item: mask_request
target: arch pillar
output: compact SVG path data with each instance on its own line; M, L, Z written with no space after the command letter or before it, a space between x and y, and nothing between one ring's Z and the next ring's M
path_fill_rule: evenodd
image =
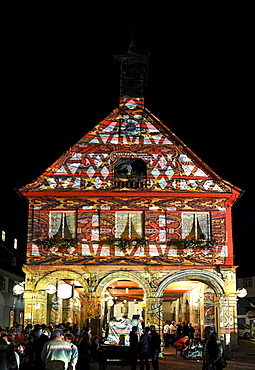
M162 298L164 297L150 297L146 298L146 320L145 325L148 326L154 325L155 326L157 330L162 331L162 324L163 326L162 317Z

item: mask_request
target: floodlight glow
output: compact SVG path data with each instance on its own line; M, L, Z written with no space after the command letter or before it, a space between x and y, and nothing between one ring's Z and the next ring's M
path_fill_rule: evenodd
M57 292L57 296L60 298L64 299L68 299L72 297L72 286L68 284L60 284L59 286L58 284Z

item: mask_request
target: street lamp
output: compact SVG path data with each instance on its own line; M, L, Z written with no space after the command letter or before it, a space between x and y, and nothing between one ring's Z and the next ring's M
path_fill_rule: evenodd
M237 288L236 294L238 298L242 298L246 297L246 296L248 293L246 289L244 288L239 288L238 290Z
M13 293L17 295L20 295L24 293L24 286L22 285L18 284L14 286L13 289Z
M53 285L48 285L46 288L46 292L49 294L54 294L56 291L56 287Z

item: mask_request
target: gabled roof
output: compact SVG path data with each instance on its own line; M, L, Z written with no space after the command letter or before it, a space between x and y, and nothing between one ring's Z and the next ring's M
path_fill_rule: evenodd
M222 179L184 144L177 136L147 109L143 108L143 98L123 98L120 103L120 107L116 109L84 136L48 168L41 175L38 179L20 190L25 194L33 192L71 192L99 191L121 191L114 188L114 166L120 158L140 158L147 164L147 188L142 191L184 192L223 193L231 193L234 187L239 193L240 190ZM128 189L128 191L133 192L137 189Z

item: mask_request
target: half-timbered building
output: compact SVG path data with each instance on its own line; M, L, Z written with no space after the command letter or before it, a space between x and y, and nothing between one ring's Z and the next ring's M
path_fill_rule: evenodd
M240 190L220 177L191 150L164 124L144 106L144 86L147 82L148 57L137 53L132 44L128 53L116 57L120 66L120 98L118 107L77 142L33 182L19 190L29 201L28 231L25 293L25 322L44 323L69 321L81 326L88 320L98 334L103 335L110 320L122 317L132 319L140 318L147 324L153 324L162 329L162 320L190 321L200 335L205 325L212 324L219 333L234 337L236 317L236 276L234 263L231 218L231 209L240 194Z

